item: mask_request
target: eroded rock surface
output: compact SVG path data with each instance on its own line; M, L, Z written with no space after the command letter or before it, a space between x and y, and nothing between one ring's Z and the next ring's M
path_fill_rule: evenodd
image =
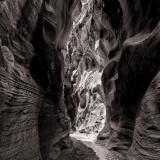
M69 132L71 129L83 133L92 134L90 133L99 134L98 138L108 150L108 153L114 153L118 159L139 160L159 160L159 151L160 147L159 138L159 128L160 118L159 101L160 29L160 0L105 0L80 0L82 1L74 0L4 0L0 2L0 16L1 20L0 29L0 141L0 160L45 160L96 159L98 158L92 150L77 141L71 141L69 137Z
M72 85L72 98L74 103L76 107L75 109L77 113L76 117L75 124L76 131L82 133L90 135L97 135L100 131L104 125L105 117L106 114L104 100L104 95L101 83L102 70L105 65L106 60L107 56L104 50L107 52L107 43L105 47L100 38L100 33L101 11L98 5L94 1L91 0L87 1L81 1L82 3L81 12L78 17L74 20L72 32L70 36L70 39L67 46L67 53L65 53L66 70L66 74L70 76L70 80ZM100 47L102 44L103 48ZM99 17L99 19L96 18Z
M103 70L102 81L104 90L105 92L109 84L113 84L109 92L104 93L107 97L106 102L112 95L112 99L106 106L109 110L108 118L109 125L111 129L109 129L111 134L106 136L106 140L109 136L107 146L110 150L114 150L122 155L122 159L159 159L159 154L157 148L160 147L156 140L159 134L156 127L151 128L150 132L147 131L147 126L155 126L155 123L159 123L157 116L159 106L155 104L158 99L156 90L153 94L152 90L157 89L158 84L153 80L159 71L159 45L160 41L159 32L160 27L159 24L159 11L160 3L157 1L138 1L140 2L132 1L111 1L106 1L104 11L109 17L112 28L117 36L117 46L112 48L111 49L108 55L109 61L109 65ZM118 20L119 18L118 25L114 26L116 17ZM148 107L151 108L147 114L146 112ZM149 120L151 116L155 120ZM115 19L111 16L115 14ZM152 87L154 83L156 87ZM113 9L108 9L108 6ZM149 103L143 103L147 101ZM156 95L157 99L154 98ZM151 147L155 146L154 149ZM151 100L154 99L154 102Z
M74 1L54 1L32 0L5 0L0 2L0 16L1 20L0 31L0 97L1 100L0 105L0 160L27 160L54 159L58 157L63 148L71 146L69 139L70 121L68 117L64 101L63 86L63 57L61 50L63 43L60 43L60 39L65 40L65 35L69 30L70 22L71 20L66 21L64 27L62 21L66 20L66 15L72 18L71 11L78 3L74 3ZM58 145L59 152L54 152Z
M30 42L30 37L36 22L38 13L40 11L41 1L32 1L27 4L25 0L20 1L18 0L12 1L0 1L0 16L1 20L0 31L0 160L8 160L15 159L13 160L31 159L36 160L41 159L39 140L38 125L38 114L41 102L42 97L40 93L40 88L33 79L30 74L29 69L30 61L33 56L33 48ZM24 8L31 6L37 2L37 11L31 7L32 14L29 20L26 16L26 11L24 11L23 17L21 10ZM31 27L29 32L25 31L26 27ZM21 21L25 19L25 24L23 23L24 26L22 26ZM27 32L27 36L23 36L22 33L26 33ZM18 17L22 16L22 19L20 19ZM31 20L34 23L30 24ZM32 20L34 15L34 21ZM28 19L23 18L25 17Z
M77 89L72 91L78 96L79 102L77 121L78 121L77 125L84 128L81 132L87 133L87 129L88 125L85 118L86 116L89 120L92 117L90 113L98 108L99 104L94 104L96 108L88 107L88 97L92 101L92 89L86 89L91 84L94 86L94 74L91 74L103 70L101 80L99 84L99 88L103 87L103 92L96 91L96 94L103 93L99 96L106 101L102 101L106 108L106 121L105 126L97 138L106 142L105 146L110 150L119 153L121 159L158 159L159 155L158 150L160 147L157 141L159 133L156 125L159 121L158 114L159 114L158 95L158 85L159 59L160 42L159 33L160 26L159 25L160 13L159 11L160 5L159 1L131 1L127 0L123 1L119 0L114 1L110 0L104 1L87 1L83 2L82 13L75 22L75 27L71 36L70 42L68 46L68 55L70 58L70 70L73 71L73 85ZM95 77L99 79L97 75L95 73ZM152 127L147 130L148 126ZM89 104L93 104L90 100ZM83 91L80 89L84 87ZM90 124L94 125L91 121ZM156 77L156 80L152 80Z

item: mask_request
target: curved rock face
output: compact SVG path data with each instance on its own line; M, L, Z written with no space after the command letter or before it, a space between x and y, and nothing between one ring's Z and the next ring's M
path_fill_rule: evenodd
M62 39L64 43L71 24L71 20L74 15L72 12L76 7L75 1L58 1L28 0L5 0L0 2L0 16L1 20L0 31L0 95L1 102L0 105L0 159L3 160L9 159L20 160L24 160L56 159L60 154L62 149L71 146L68 138L70 127L70 121L66 112L63 93L63 56L60 50L64 45L60 40ZM70 19L66 19L67 15Z
M40 106L41 100L40 89L39 87L32 78L29 72L30 61L33 56L33 48L29 40L32 32L35 25L38 13L40 11L41 1L33 1L27 2L24 0L16 0L12 1L0 1L0 16L1 20L0 31L0 100L1 98L0 107L0 160L11 159L21 160L24 159L32 159L34 160L41 159L39 144L38 121L38 114ZM30 8L32 13L30 19L26 17L26 10L30 6L35 5L37 2L37 10ZM24 8L23 17L21 11L21 10ZM22 33L27 34L27 36L23 36ZM21 15L23 19L18 19ZM22 23L22 20L25 20L25 23ZM29 28L29 33L27 29L27 28ZM25 17L28 19L23 18Z
M73 145L69 138L69 132L71 128L76 129L80 132L99 134L98 138L102 140L108 149L119 154L119 159L140 160L159 160L160 139L159 130L160 115L159 104L159 78L160 56L159 52L160 48L160 0L153 0L83 0L0 0L0 16L1 20L0 27L0 98L0 160L50 160L67 157L61 156L62 151ZM80 150L82 145L76 141L77 147L73 148L73 153ZM73 22L73 26L70 38L69 35ZM69 38L66 50L66 43L68 36ZM70 155L66 154L69 160ZM83 156L88 155L86 152ZM91 150L88 154L92 154ZM78 159L77 155L73 155Z
M158 159L159 157L159 152L158 152L160 145L158 141L159 141L159 94L159 72L152 81L144 96L144 97L140 106L140 110L137 117L135 127L134 136L132 144L128 152L128 157L132 159L148 159L146 160L154 159Z
M155 102L159 99L157 95L158 90L156 90L158 85L159 59L160 58L159 53L160 40L159 33L160 26L159 25L159 9L160 5L159 1L124 1L105 1L105 2L104 11L108 17L113 30L117 38L117 43L110 51L108 55L109 63L104 70L102 76L103 89L105 90L106 101L112 97L112 99L106 106L109 112L108 115L109 116L107 129L102 132L99 138L104 138L104 135L109 136L109 140L108 147L109 149L120 153L125 160L127 154L128 159L159 159L159 154L157 148L160 148L159 143L156 142L159 134L157 130L156 123L159 123L158 114L159 105ZM156 81L152 79L157 75ZM106 132L112 134L103 134ZM111 87L109 90L107 86ZM150 128L149 126L155 126ZM151 147L155 146L154 149Z

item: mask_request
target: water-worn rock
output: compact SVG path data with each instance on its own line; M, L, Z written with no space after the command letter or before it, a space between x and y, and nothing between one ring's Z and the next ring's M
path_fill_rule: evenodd
M72 148L64 150L61 155L57 160L83 160L81 159L86 160L99 160L99 159L94 151L90 148L85 145L81 142L74 139L73 138L72 143L73 141Z
M74 100L76 96L76 103L73 99L73 102L77 107L73 109L77 111L75 126L78 132L83 132L89 134L98 134L102 128L104 124L105 118L105 114L104 95L101 84L101 77L102 71L101 71L105 64L106 58L107 57L103 51L107 51L107 48L100 39L99 27L100 19L98 20L96 19L100 13L100 8L91 0L87 1L82 1L82 6L80 15L76 18L73 24L73 28L67 47L67 52L65 57L66 67L66 75L70 75L70 80L72 83L72 94L71 96Z
M152 98L156 96L155 102L159 99L156 92L147 97L149 91L147 91L154 83L153 79L159 71L159 48L160 44L159 27L159 20L160 16L159 12L160 4L158 1L131 1L120 1L106 1L105 4L104 11L108 16L113 30L117 36L117 46L113 47L109 53L109 63L104 70L102 76L103 87L105 92L109 119L108 117L107 129L109 129L112 134L106 135L106 138L109 138L107 147L111 150L113 150L121 154L124 159L148 159L158 159L158 150L159 146L156 140L158 133L157 129L151 127L151 132L147 132L147 126L154 126L154 123L160 123L157 117L159 105L152 105ZM144 111L147 110L147 105L150 108L149 113L154 120L149 120L149 115ZM108 84L112 84L110 89L108 89ZM148 103L144 106L144 101L148 101ZM117 63L117 67L114 66L115 62ZM119 19L116 22L115 26L115 19ZM109 5L112 9L107 8ZM105 129L104 133L108 133ZM155 116L155 110L157 111ZM103 138L100 135L99 138ZM154 149L151 147L155 146ZM152 137L152 140L149 138Z
M102 140L108 150L119 156L119 159L140 160L159 160L159 151L160 147L159 138L159 126L160 118L159 101L160 35L160 0L92 0L34 0L0 0L0 17L1 21L0 28L0 98L0 160L37 160L41 159L50 160L61 158L62 159L97 159L93 152L77 141L72 143L69 137L69 132L71 128L70 121L71 117L72 129L76 126L78 131L88 133L100 133L98 138ZM104 129L100 132L104 123L104 119L106 119ZM70 38L68 37L71 30Z
M59 156L59 152L54 152L57 148L56 143L60 148L63 141L63 147L70 147L68 138L70 127L70 123L65 106L63 92L63 56L60 50L63 45L61 38L64 43L71 24L71 19L75 15L70 11L76 9L76 3L73 1L56 1L34 0L5 0L0 2L0 16L1 20L0 31L0 97L1 100L0 105L0 159L3 160L9 159L20 160L34 160L54 158L55 156ZM66 19L67 16L68 22Z
M98 108L99 104L94 108L91 107L91 101L92 97L90 93L93 92L86 89L90 84L94 84L94 79L89 72L93 73L103 69L100 86L102 86L104 93L100 94L100 96L107 101L102 103L106 105L106 120L104 129L100 133L98 138L102 140L106 139L106 147L111 150L115 151L121 155L123 159L146 159L158 159L158 152L159 144L157 141L159 132L155 125L159 123L159 118L158 91L156 91L150 95L150 86L154 85L158 86L153 80L159 71L159 52L160 40L159 31L160 27L159 23L160 15L160 3L158 0L154 1L146 1L112 0L103 1L99 0L95 1L82 1L82 11L79 17L75 20L73 32L72 33L68 48L68 57L70 57L70 62L69 66L72 72L73 70L72 78L75 89L73 93L78 92L79 95L77 121L78 126L84 125L80 132L87 132L88 120L85 119L91 119L91 108L96 111L96 107ZM149 115L145 112L149 107ZM99 91L94 92L99 95ZM147 131L148 126L152 127L148 130ZM90 124L95 125L90 122Z

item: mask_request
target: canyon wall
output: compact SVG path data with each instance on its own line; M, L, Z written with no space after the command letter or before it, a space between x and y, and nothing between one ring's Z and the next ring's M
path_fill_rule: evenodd
M109 21L116 36L117 42L115 46L111 48L108 54L109 63L105 68L102 75L102 82L105 93L108 111L108 124L110 129L108 129L108 136L106 133L106 139L108 138L107 147L114 152L118 152L122 158L131 160L134 159L159 159L158 149L160 146L158 142L159 133L157 123L159 123L159 107L158 103L159 99L158 93L159 61L159 49L160 44L159 29L160 29L159 22L160 14L159 9L160 5L159 1L118 1L113 1L109 0L105 2L104 12L109 16ZM104 138L103 135L98 138ZM107 102L111 97L111 101Z
M104 1L100 0L57 0L50 0L46 1L40 0L4 0L0 2L0 16L1 20L0 29L0 118L0 160L37 160L44 159L46 160L57 159L66 148L70 148L73 144L69 137L69 132L71 129L86 134L98 134L98 142L103 144L120 159L137 160L158 160L160 147L159 138L159 124L160 120L159 99L159 94L160 28L159 20L160 18L160 0L108 0Z
M73 71L71 78L73 85L73 97L76 96L76 104L78 104L77 123L76 123L78 131L84 133L96 132L95 128L100 131L98 127L92 118L94 114L100 116L98 111L101 106L101 103L96 103L98 98L97 95L102 99L102 105L106 105L106 119L105 126L98 136L99 143L104 143L107 148L112 152L118 155L119 159L127 159L131 160L138 159L140 160L145 159L159 159L158 147L160 149L159 136L159 86L159 53L160 39L159 35L160 1L131 1L127 0L123 1L119 0L114 1L110 0L103 1L97 0L93 1L87 0L89 1L82 1L83 6L81 15L75 21L75 27L72 31L71 39L68 45L68 63L71 71ZM104 115L101 114L102 119L100 121L101 124ZM95 83L95 77L97 78Z
M24 0L15 0L11 1L0 1L0 17L1 21L0 30L0 100L1 98L0 105L0 160L13 160L31 159L36 160L41 159L39 140L38 123L38 113L40 108L42 96L40 91L40 87L36 83L31 76L29 70L30 62L33 56L33 48L29 40L37 19L39 11L40 11L41 1L33 1L29 4ZM29 8L30 6L31 15L30 19L25 19ZM20 20L20 18L22 15L21 8L25 8L23 16ZM32 8L33 5L37 7L36 10ZM27 31L27 27L30 27L29 32ZM23 33L27 34L24 36L21 34ZM24 20L26 23L21 22Z
M71 10L74 10L76 3L73 1L54 1L32 0L5 0L0 2L0 16L1 20L0 29L0 97L1 100L0 105L0 160L24 160L57 159L63 149L71 146L71 141L69 140L70 122L64 102L63 85L63 57L61 51L63 44L62 39L64 42L71 24L69 17L72 17Z

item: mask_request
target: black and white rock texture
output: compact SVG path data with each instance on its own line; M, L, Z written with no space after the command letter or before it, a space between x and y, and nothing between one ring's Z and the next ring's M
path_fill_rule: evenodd
M66 20L66 17L72 17L71 14L77 4L72 1L66 1L60 0L56 1L32 0L4 0L0 2L0 70L0 160L42 160L56 159L60 154L63 149L71 146L69 139L70 121L66 111L64 100L63 87L63 57L60 49L62 48L63 44L61 39L65 40L65 36L68 33L71 19Z
M100 29L101 15L101 11L93 0L89 0L87 1L81 1L82 5L81 9L81 13L76 17L73 24L73 28L67 46L67 52L68 53L64 52L66 65L66 73L69 77L72 85L72 98L75 105L75 109L77 113L76 115L76 119L74 123L76 130L76 134L83 133L90 138L93 136L94 139L96 136L102 129L104 125L106 112L105 109L105 104L104 95L102 87L101 82L102 69L104 68L106 62L107 56L103 50L107 50L106 45L103 49L99 46L101 45L100 34ZM99 19L96 18L99 17Z
M91 135L98 135L98 143L103 143L110 153L114 153L114 158L117 154L117 159L138 160L159 160L160 141L160 102L159 94L160 84L160 21L160 0L154 0L55 0L0 0L0 48L0 160L60 160L99 159L94 153L80 142L75 140L71 141L69 137L70 130Z
M110 129L109 129L104 132L110 132L110 135L106 134L106 139L109 139L107 146L110 150L120 153L123 158L121 159L137 160L146 159L144 160L159 159L159 153L160 143L158 142L159 136L159 130L157 125L159 122L159 103L158 105L159 98L158 94L159 90L159 64L160 53L159 55L160 47L160 37L159 33L160 27L159 23L160 13L160 1L131 1L127 0L121 1L113 1L109 0L105 2L104 12L108 15L111 26L117 38L117 42L115 46L111 48L108 54L109 63L104 70L102 76L102 80L103 88L105 92L107 107L109 111L108 115L109 117L108 124ZM103 132L99 137L101 140L105 137ZM111 99L111 101L107 101Z
M68 47L68 52L69 66L72 73L71 79L73 84L73 97L76 96L78 106L77 121L78 131L84 133L96 132L95 127L99 132L99 128L95 124L96 122L92 119L94 112L100 119L100 114L103 120L104 115L97 112L101 106L106 105L106 121L104 129L99 134L98 139L102 141L109 150L119 153L120 159L139 160L144 159L149 160L154 159L159 160L159 155L160 143L158 142L159 138L159 80L160 42L160 37L159 33L160 29L160 1L148 1L110 0L103 1L97 0L93 1L89 0L87 1L82 1L82 13L75 21ZM100 88L103 87L104 95ZM98 98L100 103L96 103Z

